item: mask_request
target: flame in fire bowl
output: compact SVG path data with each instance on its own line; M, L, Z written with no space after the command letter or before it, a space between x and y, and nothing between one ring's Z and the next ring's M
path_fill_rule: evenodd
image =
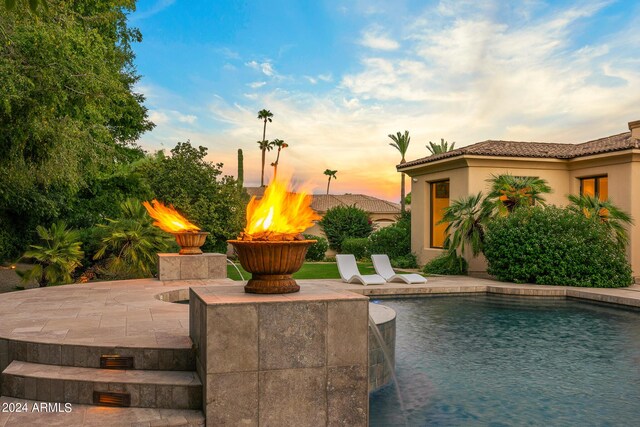
M252 197L247 207L247 225L237 240L227 241L233 245L243 268L253 275L245 287L247 293L262 293L269 294L298 292L300 288L291 275L301 268L308 248L316 240L305 240L300 233L313 225L313 221L321 218L310 208L311 197L303 192L296 193L288 191L288 182L275 180L268 186L261 200Z
M179 252L180 255L197 255L203 253L200 247L205 243L206 237L210 233L199 231L200 228L191 223L178 212L175 209L172 205L166 206L154 199L151 203L145 201L143 204L149 214L156 221L152 224L167 232L173 234L178 244L181 248Z

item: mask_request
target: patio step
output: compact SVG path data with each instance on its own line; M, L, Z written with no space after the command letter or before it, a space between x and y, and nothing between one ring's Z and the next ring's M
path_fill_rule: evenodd
M108 408L77 404L71 404L71 411L65 411L65 406L62 402L58 408L48 401L42 401L19 399L1 396L0 405L12 405L13 409L19 408L24 409L26 404L27 412L19 412L15 410L11 412L0 413L0 426L51 426L56 425L68 427L111 426L154 426L177 427L205 427L205 418L201 410L187 410L144 408Z
M189 371L118 370L47 365L14 360L2 373L2 395L17 398L77 404L94 404L94 392L106 392L127 393L130 398L130 406L135 407L177 409L198 409L202 407L202 385L197 373Z
M72 344L39 343L8 339L0 339L0 369L3 368L3 351L6 347L6 363L13 360L35 363L92 368L100 368L100 358L104 355L116 355L133 358L133 369L142 370L154 370L191 371L195 370L195 355L190 345L176 348L150 348L119 346L108 347Z

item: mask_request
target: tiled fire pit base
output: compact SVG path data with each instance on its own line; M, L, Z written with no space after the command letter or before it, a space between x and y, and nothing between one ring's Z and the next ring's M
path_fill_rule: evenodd
M217 253L205 253L197 255L181 255L173 253L160 253L158 256L158 264L159 280L163 281L174 280L198 280L219 279L227 277L226 262L226 255Z

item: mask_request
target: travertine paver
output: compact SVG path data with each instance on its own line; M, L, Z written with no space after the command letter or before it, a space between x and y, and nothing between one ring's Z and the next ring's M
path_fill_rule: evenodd
M173 304L157 299L156 295L195 286L220 285L238 287L239 298L244 298L241 282L234 282L227 279L212 280L174 281L163 282L155 279L140 279L124 281L102 282L33 289L5 294L0 298L0 338L42 343L79 344L90 346L118 346L136 348L170 348L187 349L191 347L188 326L188 305ZM640 306L640 285L617 289L577 288L535 285L521 285L463 276L429 277L427 284L413 284L393 283L365 286L344 283L338 280L297 280L302 287L306 284L323 285L336 290L346 290L369 296L380 297L402 295L444 294L466 292L489 292L538 296L566 296L591 299L613 303ZM309 298L309 292L302 294L288 294L284 298L292 300Z

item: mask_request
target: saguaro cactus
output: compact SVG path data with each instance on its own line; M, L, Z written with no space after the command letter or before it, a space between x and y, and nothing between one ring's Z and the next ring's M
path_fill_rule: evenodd
M238 159L237 158L238 164L238 171L237 176L238 184L241 188L243 185L244 172L243 159L243 153L242 149L238 149L238 155L237 153Z

